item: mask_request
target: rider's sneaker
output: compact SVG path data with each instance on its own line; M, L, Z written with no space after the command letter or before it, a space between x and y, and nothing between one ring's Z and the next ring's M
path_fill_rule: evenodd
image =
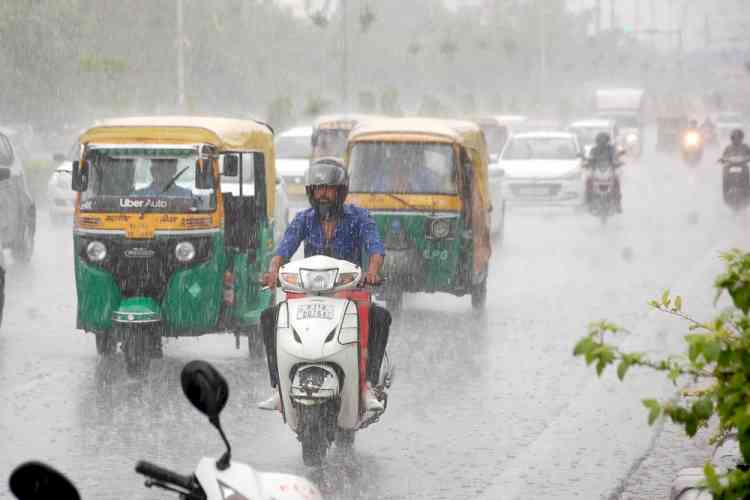
M378 400L370 384L368 382L365 398L365 406L367 411L374 412L383 412L385 408L382 402Z
M269 398L258 403L257 406L260 409L270 411L279 411L281 407L280 396L278 391L274 391L273 395Z

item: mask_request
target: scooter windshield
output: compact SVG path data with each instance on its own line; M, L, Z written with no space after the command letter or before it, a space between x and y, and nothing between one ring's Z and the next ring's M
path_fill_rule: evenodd
M87 154L90 167L88 189L81 193L81 210L96 212L173 212L184 213L213 211L216 206L215 189L199 189L195 187L197 151L193 148L145 148L123 147L93 147Z

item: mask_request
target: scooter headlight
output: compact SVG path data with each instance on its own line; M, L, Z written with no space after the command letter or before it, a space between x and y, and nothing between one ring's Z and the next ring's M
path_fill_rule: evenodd
M684 142L685 146L696 146L700 144L701 139L699 134L695 132L690 132L685 135Z
M315 292L327 291L333 289L335 284L338 271L337 269L331 269L327 270L300 270L300 276L303 288Z
M196 253L194 245L192 243L185 241L177 244L175 248L175 256L180 263L186 263L192 261L195 257Z
M634 133L628 133L626 137L626 142L630 144L634 144L634 143L638 142L638 135Z
M91 241L86 248L86 253L89 260L93 262L100 262L105 259L107 255L107 251L106 247L103 242L97 241Z

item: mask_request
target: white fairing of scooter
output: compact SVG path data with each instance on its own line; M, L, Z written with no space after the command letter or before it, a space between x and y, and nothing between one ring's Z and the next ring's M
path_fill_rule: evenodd
M277 359L284 419L293 430L298 431L297 405L315 405L338 399L340 404L336 425L341 429L356 429L360 421L359 325L358 305L350 300L331 296L334 292L356 286L361 273L358 267L350 263L323 256L315 256L288 264L281 269L280 273L287 276L310 270L337 270L339 275L350 276L352 280L338 286L333 285L327 290L305 291L301 286L288 287L282 278L285 290L305 293L307 296L286 301L280 304L277 325ZM317 372L322 378L322 384L316 384L315 391L305 387L305 373Z
M204 491L208 500L222 500L230 498L240 498L270 500L296 500L301 499L314 500L323 499L317 487L305 478L287 474L257 472L251 467L241 463L233 461L227 470L217 470L215 458L203 458L199 463L195 473L197 479ZM242 495L236 497L232 495Z

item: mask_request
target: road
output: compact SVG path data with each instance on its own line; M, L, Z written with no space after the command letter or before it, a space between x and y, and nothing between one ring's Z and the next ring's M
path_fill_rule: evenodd
M604 226L591 216L552 209L509 212L504 243L492 256L487 313L473 314L468 298L424 294L407 297L404 315L393 323L389 350L398 368L387 411L381 422L358 434L353 453L333 452L320 472L303 467L298 441L277 415L255 409L255 401L270 395L265 362L249 358L245 349L235 350L233 336L217 335L166 341L164 359L155 362L145 380L129 379L120 356L106 363L96 356L93 337L76 330L71 228L51 226L41 213L35 257L27 267L12 263L8 269L6 314L0 333L0 475L6 476L22 460L39 459L56 465L73 479L85 498L169 498L169 494L145 489L132 466L143 458L188 473L203 455L219 456L223 450L219 436L182 396L178 375L185 362L199 357L213 362L227 377L232 393L223 420L235 457L262 470L292 472L313 478L331 499L554 498L615 498L629 476L651 449L656 429L647 427L641 397L667 397L672 389L658 377L640 372L621 384L609 376L596 380L593 370L571 355L576 340L586 333L587 322L605 317L630 328L633 333L622 341L630 347L663 353L680 347L681 324L662 320L649 311L645 302L667 288L684 295L687 308L699 317L711 313L712 277L721 267L717 251L735 246L750 247L750 214L733 215L721 204L719 169L708 161L693 171L673 158L653 153L624 167L624 213ZM9 495L3 480L0 497Z

